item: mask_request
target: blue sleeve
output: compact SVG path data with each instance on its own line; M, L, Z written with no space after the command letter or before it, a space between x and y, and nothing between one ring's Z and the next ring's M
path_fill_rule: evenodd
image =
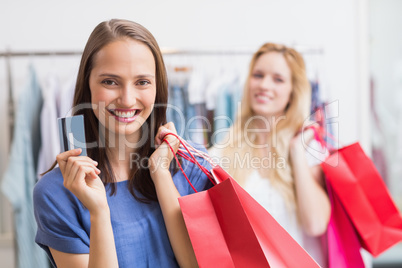
M54 261L49 250L50 247L62 252L80 254L89 253L89 214L76 197L68 190L63 185L63 179L59 169L55 169L41 178L35 186L33 194L35 219L38 227L35 242L45 250L54 265Z
M182 159L182 166L185 173L192 184L197 191L203 191L208 189L212 187L213 185L206 175L198 166L183 158ZM173 175L173 180L179 192L182 196L194 193L194 191L190 185L187 181L181 170L179 170ZM195 157L202 166L204 166L207 170L211 170L211 165L204 159L199 157ZM195 144L194 143L190 143L193 147L203 152L207 152L204 146Z

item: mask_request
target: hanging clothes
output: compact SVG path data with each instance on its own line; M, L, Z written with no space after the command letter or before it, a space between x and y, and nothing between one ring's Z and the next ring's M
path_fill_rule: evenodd
M214 137L211 137L212 143L216 143L221 141L226 135L225 129L231 127L235 119L237 110L238 108L238 104L241 100L242 92L238 74L229 72L221 76L217 80L212 82L207 89L207 94L209 94L213 100L207 103L207 107L214 110Z
M73 99L76 76L75 74L66 85L62 86L57 75L52 73L47 76L46 82L43 88L43 97L44 101L40 116L41 134L41 146L39 156L37 172L38 172L38 178L41 178L41 174L49 169L56 159L56 156L61 152L60 148L59 133L57 122L57 118L71 116L71 111Z
M205 146L208 144L208 137L207 133L208 125L204 119L206 118L206 111L205 104L206 100L205 89L207 85L207 80L204 72L198 68L193 68L193 71L190 76L187 89L187 93L188 107L186 108L187 120L185 136L187 139L192 141L197 144L201 144Z
M17 256L17 263L19 268L34 267L48 267L47 257L41 248L35 244L35 235L37 227L35 221L33 211L33 189L37 179L36 172L39 150L41 143L40 122L40 113L43 102L41 90L33 66L30 66L30 73L29 82L25 89L20 96L18 103L15 120L13 141L11 145L11 151L9 160L9 164L2 180L1 191L8 199L13 208L14 214L14 221L16 230Z
M9 127L10 139L10 143L11 143L14 133L14 128L15 112L15 108L13 94L12 95L13 89L12 77L11 68L10 57L6 57L7 68L7 72L8 76L7 75L8 85L8 113Z
M42 145L40 149L37 172L38 170L38 178L40 178L42 173L43 173L49 169L56 158L55 158L60 152L60 145L59 141L57 121L58 115L57 111L56 102L57 93L60 92L60 86L58 78L54 74L50 74L47 78L45 84L43 88L43 97L44 101L40 116L41 134L41 143Z

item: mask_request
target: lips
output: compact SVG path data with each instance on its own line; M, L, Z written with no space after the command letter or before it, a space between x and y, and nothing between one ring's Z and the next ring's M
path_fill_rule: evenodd
M138 109L108 109L108 112L114 116L114 117L117 121L127 123L135 121L136 117L139 115L142 110Z
M271 101L272 101L273 98L271 96L264 94L255 94L254 96L257 102L260 103L267 103Z

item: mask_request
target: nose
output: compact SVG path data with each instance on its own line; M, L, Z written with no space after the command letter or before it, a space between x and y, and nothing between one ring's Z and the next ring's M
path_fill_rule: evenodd
M127 85L126 86L120 89L118 102L117 102L120 106L128 108L132 108L135 105L136 101L136 96L135 89L133 86Z
M266 76L265 75L261 81L260 85L261 89L268 90L272 90L274 85L274 82L271 76L267 75Z

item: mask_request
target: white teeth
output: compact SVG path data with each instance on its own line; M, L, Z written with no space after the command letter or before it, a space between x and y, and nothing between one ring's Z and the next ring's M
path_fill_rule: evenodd
M116 111L115 109L114 113L116 116L124 118L130 118L134 116L135 115L135 111L130 111L126 112Z
M268 100L271 99L267 96L263 95L257 95L257 98L260 99L264 100Z

